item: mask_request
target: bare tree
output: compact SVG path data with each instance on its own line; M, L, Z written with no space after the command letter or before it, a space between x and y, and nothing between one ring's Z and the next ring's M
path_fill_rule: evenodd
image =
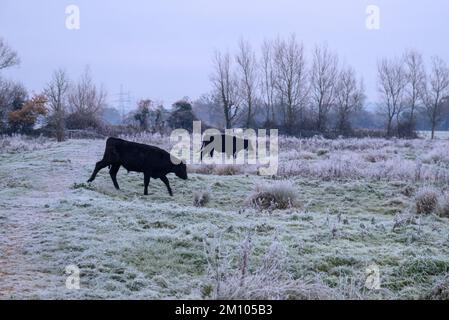
M17 52L11 49L5 41L1 38L0 39L0 70L3 69L7 68L20 63L20 59L18 57Z
M137 110L134 115L134 119L138 122L141 130L143 131L147 131L149 126L149 120L151 111L150 110L155 107L153 107L153 102L149 99L143 99L138 102L138 106Z
M68 94L70 83L65 71L61 69L54 71L51 81L47 85L44 91L51 114L50 116L50 120L55 128L57 141L60 142L64 140L65 130L65 118L67 110Z
M424 88L425 84L426 77L423 59L421 54L417 51L409 50L404 55L405 68L407 84L405 94L406 92L406 102L409 109L409 119L410 125L415 126L416 109L418 108L420 101L422 97L422 92Z
M273 44L269 41L265 40L262 46L261 51L262 55L260 65L261 77L260 86L263 104L264 104L266 115L266 124L273 123L275 120L274 107L276 95L275 89L275 72L273 62Z
M327 118L330 108L335 102L337 97L336 86L338 74L338 59L337 55L331 52L326 45L321 46L317 46L314 51L313 56L313 64L311 72L311 97L313 101L313 107L316 108L317 116L317 129L322 132L326 130Z
M436 127L441 121L445 113L444 102L449 96L449 69L444 61L438 57L432 57L432 70L425 87L423 97L424 102L427 115L431 123L431 137L433 140Z
M337 94L337 100L336 104L337 110L337 128L340 133L347 134L350 129L350 116L355 112L361 109L365 100L364 88L363 81L357 82L355 72L353 68L347 67L340 72L336 88Z
M98 121L99 116L105 105L106 101L106 93L101 87L99 88L94 84L91 75L90 70L87 66L84 72L78 82L72 87L68 96L69 110L70 112L78 117L78 121L93 123ZM84 127L82 123L78 123L82 127Z
M274 49L275 86L282 104L285 108L284 113L284 124L290 133L297 121L298 115L302 110L308 98L307 73L303 44L297 41L295 35L291 35L287 42L278 38L274 43L273 49Z
M225 120L225 124L226 128L231 128L240 115L239 92L237 79L231 68L231 62L229 53L222 54L216 51L214 59L214 72L211 78L215 91L215 94L218 96L223 109Z
M258 66L257 63L256 56L249 42L242 39L239 43L239 50L236 56L236 60L238 68L239 86L240 87L242 100L246 109L247 116L246 117L246 127L249 128L252 123L255 110L255 104L257 97Z
M381 100L380 108L381 106L381 112L386 116L387 122L387 136L392 136L393 122L394 118L399 119L399 117L403 103L404 89L406 85L406 77L402 63L398 60L393 60L383 59L378 62L378 89Z

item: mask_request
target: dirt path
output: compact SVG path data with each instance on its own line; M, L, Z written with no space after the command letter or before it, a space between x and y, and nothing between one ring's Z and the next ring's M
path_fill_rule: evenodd
M97 143L81 141L75 143L63 144L45 150L33 151L25 154L22 158L16 155L3 155L0 159L0 174L3 179L0 201L0 299L18 298L22 296L31 297L42 287L42 277L37 268L36 253L41 251L48 235L42 235L42 227L48 219L52 219L53 213L48 209L51 205L64 199L73 182L74 170L77 177L83 174L84 168L88 166L98 151ZM42 161L41 156L47 151L53 158L52 162ZM66 174L69 169L72 174Z

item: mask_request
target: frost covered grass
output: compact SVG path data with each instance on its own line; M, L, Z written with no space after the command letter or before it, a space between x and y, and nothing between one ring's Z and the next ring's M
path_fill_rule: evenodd
M56 299L105 298L124 299L188 298L351 299L441 299L447 297L447 278L449 271L449 219L440 212L448 186L445 174L448 169L442 150L448 149L448 141L360 139L338 140L280 138L281 177L264 177L245 167L238 175L217 175L215 167L190 168L189 180L184 181L169 175L175 197L170 197L161 181L151 179L148 197L143 195L142 175L120 170L117 178L122 190L114 190L107 169L101 171L93 184L85 183L104 151L104 140L71 140L59 144L44 140L42 146L34 141L16 137L14 144L32 144L17 152L0 143L0 298L45 298ZM281 180L286 186L281 195L292 195L300 205L264 210L248 207L247 200L258 186L272 187ZM423 186L435 187L440 198L434 214L416 214L416 198ZM75 264L80 270L80 290L67 290L65 268ZM380 289L368 289L365 285L367 267L374 264L380 268ZM141 141L167 148L169 140L143 135ZM437 161L424 159L431 153L441 153ZM207 193L209 201L199 201ZM195 194L199 204L195 206Z
M18 153L37 150L42 149L46 149L50 147L56 143L44 137L39 137L37 138L19 135L14 135L10 136L6 135L0 135L0 153Z

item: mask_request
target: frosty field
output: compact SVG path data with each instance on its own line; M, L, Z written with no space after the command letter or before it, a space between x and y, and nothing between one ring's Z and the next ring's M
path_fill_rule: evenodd
M189 180L183 181L169 174L174 196L170 198L162 181L150 180L149 196L143 196L143 175L120 169L118 179L121 190L114 189L107 169L102 170L92 184L85 183L104 150L105 140L71 140L61 143L41 139L0 138L0 298L78 299L83 298L144 299L193 298L348 299L449 299L449 202L445 204L449 183L449 141L361 139L336 140L280 138L280 168L277 176L263 177L256 174L257 168L195 166L189 168ZM295 203L285 209L253 207L249 199L257 186L269 186L285 179L296 198ZM416 205L419 194L431 189L438 195L439 206L418 215ZM65 268L75 264L80 270L80 290L66 288ZM142 135L128 138L169 148L168 139ZM365 283L373 266L379 270L380 287L373 288ZM194 194L207 191L210 200L202 207L194 206Z

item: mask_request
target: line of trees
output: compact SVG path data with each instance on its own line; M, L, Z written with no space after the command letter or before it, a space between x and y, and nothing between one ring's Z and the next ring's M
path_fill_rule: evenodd
M97 86L93 81L89 67L86 67L80 78L76 81L71 81L64 70L60 69L55 71L50 80L46 85L42 93L35 94L30 97L26 89L22 84L4 79L0 76L0 133L31 133L37 124L52 132L59 142L64 140L66 128L71 129L99 128L101 124L101 113L106 104L106 93L103 88ZM20 61L16 52L12 50L4 40L0 38L0 70L17 65Z
M378 88L380 97L379 108L386 118L386 126L387 136L397 135L400 136L410 136L415 130L417 113L422 112L428 117L430 125L432 139L434 138L435 130L444 118L449 116L449 69L444 61L439 57L435 56L431 58L431 67L427 72L422 55L416 51L407 51L401 58L389 59L383 59L378 62Z
M248 41L240 40L235 54L216 51L213 58L213 71L210 78L212 86L211 92L192 102L186 97L174 104L170 110L149 99L140 99L135 110L129 113L121 126L122 130L165 132L170 128L181 128L191 129L191 123L198 118L209 125L222 129L236 127L259 128L278 128L282 133L294 135L305 134L354 135L354 124L359 127L364 125L360 119L374 118L364 107L366 98L363 79L357 75L354 68L341 62L340 57L326 45L316 45L308 55L303 44L292 35L286 39L278 38L264 41L259 50L255 50ZM78 80L72 81L63 69L56 70L41 93L30 96L23 85L1 78L1 71L20 63L19 55L0 37L0 133L31 133L38 124L53 135L60 141L64 140L66 129L92 129L104 132L103 112L106 106L107 92L94 82L88 66ZM409 50L398 58L382 58L377 63L378 102L376 113L384 120L385 136L414 137L417 123L425 115L434 139L434 132L444 120L449 121L449 69L444 60L438 57L432 57L430 67L426 68L423 57L418 51Z
M306 131L321 133L333 132L340 135L351 135L353 130L351 120L354 115L362 110L366 100L363 79L357 75L353 68L340 62L339 56L326 45L315 46L308 60L303 44L292 35L286 39L279 38L265 41L258 52L253 49L248 41L240 40L235 55L228 52L216 52L213 61L214 70L211 76L212 92L197 103L201 105L208 104L215 114L223 118L222 124L226 129L236 126L255 127L276 127L288 134L296 134ZM391 136L411 137L415 135L417 115L425 114L429 121L433 139L435 130L444 118L448 118L449 98L449 70L445 62L439 57L432 57L430 70L427 72L422 55L416 51L407 51L399 58L379 60L377 66L377 77L379 100L376 112L384 118L386 135Z
M161 104L148 99L138 101L136 109L130 112L122 122L121 126L106 125L102 118L106 107L107 92L101 87L95 84L89 67L86 67L83 73L78 80L72 81L62 68L55 71L41 93L29 97L27 90L22 84L7 80L0 77L0 133L20 133L29 134L38 132L55 136L58 142L65 139L67 129L92 129L103 134L136 131L167 132L168 127L192 130L192 123L196 118L193 112L191 103L188 98L182 99L174 104L171 111L166 110ZM9 47L4 40L0 39L0 70L17 65L20 61L16 52ZM35 129L39 124L39 130Z
M280 38L264 41L258 56L248 41L240 40L236 54L216 52L214 58L214 69L211 79L213 87L210 99L223 108L224 126L228 128L238 125L249 127L259 126L268 127L279 127L289 134L296 134L302 130L314 130L318 132L325 132L332 128L346 135L351 131L350 116L362 107L365 100L363 81L357 77L354 69L339 62L339 57L325 45L316 46L313 51L311 63L307 59L303 44L292 35L287 39ZM331 126L329 120L330 113L335 118Z
M0 78L0 133L22 133L29 134L38 126L48 133L54 134L58 141L64 141L66 129L84 129L89 128L98 129L102 126L101 113L106 104L106 92L94 84L88 66L78 81L72 82L68 77L65 71L61 69L55 71L42 93L29 96L27 91L21 84L5 80Z

